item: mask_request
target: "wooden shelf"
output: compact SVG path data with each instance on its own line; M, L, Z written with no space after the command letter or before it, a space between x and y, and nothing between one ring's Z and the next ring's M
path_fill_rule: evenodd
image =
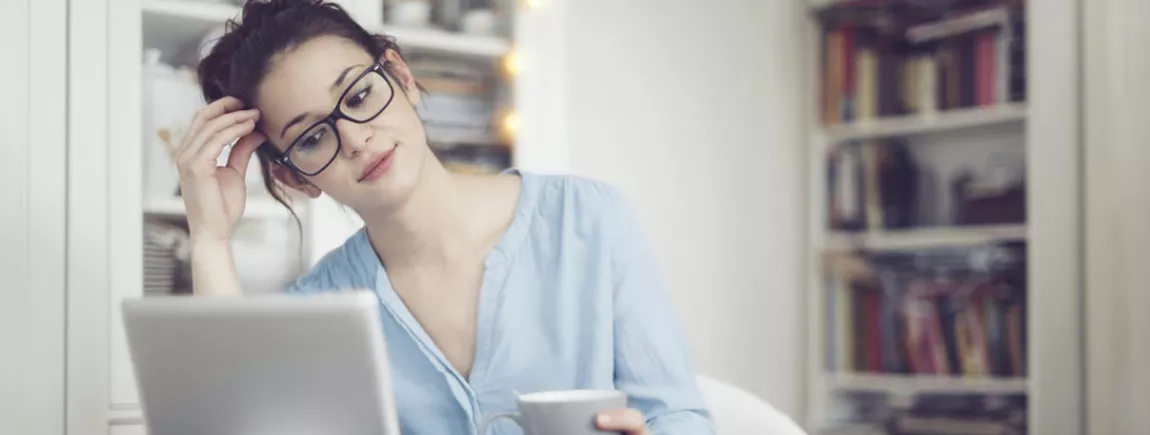
M886 4L906 3L906 0L805 0L805 3L810 10L819 11L838 6L872 6Z
M228 19L238 17L241 8L230 3L186 0L144 0L142 9L146 17L156 17L160 16L179 17L187 20L205 22L213 24L221 24Z
M159 49L163 62L181 65L193 64L198 58L198 50L205 37L214 29L222 27L228 19L238 16L240 9L230 4L201 2L182 0L142 0L142 43L144 48Z
M139 406L133 405L112 405L107 414L109 424L114 425L123 425L140 424L144 423L143 414L142 410Z
M981 245L999 242L1026 240L1027 236L1027 228L1025 224L972 226L966 227L948 227L851 233L833 233L828 235L825 245L826 250L842 251L858 249L876 251L899 251L943 247Z
M436 29L395 26L385 26L378 31L395 36L400 47L406 49L428 51L481 58L496 58L504 56L511 50L511 45L507 39L497 37L468 35Z
M865 121L857 121L847 124L827 127L823 130L828 143L878 138L942 133L970 128L1024 122L1027 117L1027 106L1023 104L1011 104L999 106L957 109L927 114L918 114L909 116L889 117Z
M170 61L174 58L184 58L190 51L198 48L205 35L224 24L229 19L239 17L241 9L233 4L186 0L144 0L142 7L143 13L142 17L145 46L163 51L165 60ZM473 57L486 58L501 57L510 51L511 45L505 38L469 35L430 28L385 26L371 30L394 35L402 48L418 51L427 51Z
M822 10L838 4L845 2L842 0L806 0L805 2L808 8L814 10Z
M253 198L249 197L245 209L243 217L247 219L273 219L290 217L290 212L284 207L273 199L265 197L259 197ZM185 217L186 211L183 199L176 197L165 199L146 199L143 204L143 212L147 215L169 217Z
M874 392L905 396L911 396L921 394L996 394L1001 395L1026 394L1028 390L1028 381L1024 378L969 377L955 376L883 374L834 373L825 375L827 389L843 392Z

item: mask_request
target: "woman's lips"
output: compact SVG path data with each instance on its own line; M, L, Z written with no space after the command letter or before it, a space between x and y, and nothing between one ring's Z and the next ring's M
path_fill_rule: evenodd
M365 169L361 175L359 182L367 182L374 181L385 175L392 165L393 157L396 147L395 147L381 154L373 159Z

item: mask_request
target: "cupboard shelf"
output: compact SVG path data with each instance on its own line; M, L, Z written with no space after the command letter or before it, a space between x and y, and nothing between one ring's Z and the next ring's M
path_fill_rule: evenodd
M240 7L229 4L186 0L145 0L142 6L144 39L150 48L158 48L169 56L185 53L211 31L220 26L227 20L238 17L241 11ZM402 48L413 50L434 52L480 58L497 58L506 54L512 49L509 41L501 37L469 35L437 29L386 25L381 28L368 29L394 35Z
M922 394L997 394L1001 395L1026 394L1028 390L1028 382L1026 378L1010 377L983 377L932 375L840 373L829 373L825 378L827 388L845 392L874 392L905 396L912 396Z
M968 246L994 243L1027 240L1027 226L1023 224L1005 224L1003 225L967 226L882 231L868 231L857 233L832 233L828 236L824 247L830 251L844 251L858 249L873 251L901 251L941 247Z
M290 216L290 212L284 207L273 199L265 197L248 198L243 217L249 219L271 219L286 218ZM182 217L187 214L183 200L178 197L160 199L146 199L143 203L143 212L147 215L166 217Z
M931 113L879 118L865 121L853 121L847 124L828 126L823 129L827 142L831 143L889 137L945 133L964 129L1025 122L1027 118L1027 104L1019 103L995 106L955 109Z

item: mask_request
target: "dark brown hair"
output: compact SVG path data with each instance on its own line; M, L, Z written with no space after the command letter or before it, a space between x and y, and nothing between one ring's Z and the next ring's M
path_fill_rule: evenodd
M198 65L198 77L204 98L209 103L227 96L238 98L250 107L254 102L259 83L268 72L275 56L320 36L337 36L353 42L376 59L381 59L386 50L401 51L392 36L372 34L352 19L346 11L336 4L320 0L249 0L243 8L240 20L227 20L224 35L216 41L211 51ZM268 141L256 150L266 189L278 202L291 209L285 190L273 177L271 170L280 152Z

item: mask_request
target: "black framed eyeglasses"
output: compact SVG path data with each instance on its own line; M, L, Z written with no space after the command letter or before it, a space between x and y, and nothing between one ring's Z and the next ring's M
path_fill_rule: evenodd
M340 96L338 104L328 116L310 126L292 142L277 161L307 176L314 176L322 172L333 162L340 152L342 145L336 124L338 120L343 119L360 124L368 122L379 116L390 104L394 96L394 88L386 75L384 65L377 62L358 75L352 83Z

